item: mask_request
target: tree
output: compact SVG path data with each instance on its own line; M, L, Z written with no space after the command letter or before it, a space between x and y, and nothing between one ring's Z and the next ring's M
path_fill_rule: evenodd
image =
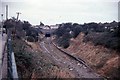
M15 21L11 19L9 19L5 21L4 24L4 28L8 29L11 28L15 27Z
M118 26L114 32L114 35L120 38L120 22L118 22Z
M29 30L29 29L31 25L28 21L24 21L23 24L23 29L25 30Z
M45 25L41 22L40 21L40 26L44 26Z

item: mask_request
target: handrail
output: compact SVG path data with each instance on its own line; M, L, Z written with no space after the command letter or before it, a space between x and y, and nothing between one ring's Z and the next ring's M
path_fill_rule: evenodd
M8 60L8 80L18 80L18 76L16 64L15 59L14 53L12 49L11 35L9 32L8 34L7 46Z
M13 51L11 55L12 57L12 66L13 72L13 76L14 80L16 78L18 78L18 76L16 64L15 59L14 53Z

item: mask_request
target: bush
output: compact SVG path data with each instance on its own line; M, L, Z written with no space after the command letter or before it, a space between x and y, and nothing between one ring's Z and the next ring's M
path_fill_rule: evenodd
M65 48L68 48L70 44L70 43L69 39L64 37L59 37L61 38L57 39L58 46Z
M108 48L115 49L113 50L118 50L119 52L120 46L119 42L120 44L120 38L119 37L115 37L113 33L107 32L109 33L94 34L96 33L92 34L94 33L91 33L85 36L84 41L85 42L92 41L96 47L96 45L102 45Z
M114 49L118 49L118 48L120 45L120 44L116 44L120 42L119 40L120 36L120 27L116 27L119 26L116 24L119 24L120 26L120 23L118 23L114 21L110 23L96 23L92 22L90 23L86 23L82 25L75 23L71 24L73 23L64 23L58 26L60 27L55 31L55 35L57 36L56 39L59 45L62 46L69 46L69 42L70 38L76 38L79 34L81 32L85 33L85 37L84 41L86 42L91 41L96 45L104 45L106 47ZM112 30L112 28L114 32L110 31ZM117 30L114 31L114 29L115 29Z
M64 47L62 48L66 48L69 47L70 43L69 42L71 38L76 38L82 30L82 28L79 24L75 23L74 24L70 23L63 23L63 25L62 23L56 31L55 30L55 34L57 37L56 38L58 45Z
M12 41L13 50L15 54L16 63L18 71L18 76L21 78L25 76L27 73L27 75L31 74L31 73L33 69L32 60L33 62L33 56L29 50L28 52L26 48L28 47L26 43L23 41L19 39L16 39Z
M38 41L38 37L34 37L35 42L37 42Z
M34 37L30 36L28 36L27 39L27 41L32 42L36 41L35 40Z

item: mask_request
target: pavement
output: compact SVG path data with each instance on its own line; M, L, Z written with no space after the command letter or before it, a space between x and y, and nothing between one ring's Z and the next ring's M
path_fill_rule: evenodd
M2 59L4 48L6 41L7 35L5 34L3 34L3 37L0 33L0 80L1 80L2 74Z

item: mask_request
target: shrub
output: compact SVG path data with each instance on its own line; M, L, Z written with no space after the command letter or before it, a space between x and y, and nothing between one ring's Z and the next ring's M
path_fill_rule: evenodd
M38 37L36 37L38 36L34 37L35 42L39 41L38 40Z
M27 41L32 42L36 41L35 40L34 37L30 36L28 36L27 39Z
M57 39L58 46L65 48L68 48L70 44L70 42L68 38L64 37L59 37L61 38Z
M26 43L23 41L19 39L16 39L12 41L13 50L15 54L15 58L18 71L18 75L20 78L25 76L26 74L29 75L29 72L31 74L33 67L32 63L33 59L32 56L33 58L33 56L29 50L28 52L26 48L28 47Z
M91 33L85 36L84 41L85 42L92 41L96 47L96 45L102 45L108 48L115 49L113 50L118 50L119 52L120 46L119 42L120 44L120 38L119 37L115 37L113 34L113 33L108 32L106 33L100 33L102 34L93 33L95 34Z

